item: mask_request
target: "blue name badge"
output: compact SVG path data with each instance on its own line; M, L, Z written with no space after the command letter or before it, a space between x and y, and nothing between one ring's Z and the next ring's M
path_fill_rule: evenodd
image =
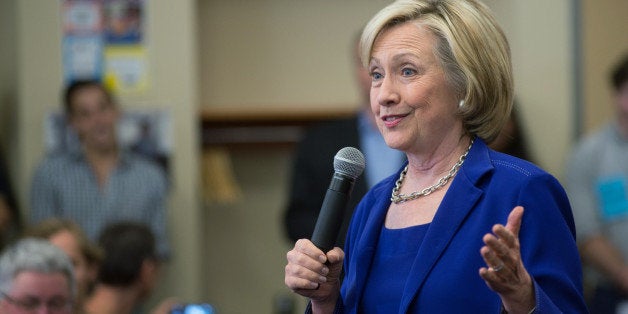
M606 177L608 178L603 178L598 181L597 186L598 197L600 204L601 213L604 220L609 221L617 220L618 219L628 217L628 201L626 185L626 178L622 177Z

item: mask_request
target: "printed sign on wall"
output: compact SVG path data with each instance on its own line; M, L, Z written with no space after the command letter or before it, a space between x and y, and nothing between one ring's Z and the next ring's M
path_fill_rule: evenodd
M147 53L145 45L145 4L143 0L64 0L62 7L63 48L63 61L64 79L66 83L77 80L86 79L95 79L101 81L117 94L144 92L148 87L148 70Z

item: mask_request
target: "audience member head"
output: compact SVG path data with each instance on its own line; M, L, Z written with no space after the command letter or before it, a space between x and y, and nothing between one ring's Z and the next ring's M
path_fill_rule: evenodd
M68 314L72 313L72 305L75 288L73 268L67 255L57 247L46 240L27 238L17 242L5 250L0 257L0 313L6 314L29 313L41 313L44 307L43 313L53 313Z
M56 218L51 218L41 222L27 230L26 235L30 237L43 238L48 240L53 244L62 249L70 258L72 262L77 283L78 292L77 301L81 302L89 292L96 280L99 265L102 258L102 253L99 247L98 247L89 240L83 230L75 223L69 220L65 220Z
M362 62L366 68L372 60L373 48L379 36L408 22L420 28L428 28L437 39L432 51L445 73L445 78L457 99L462 100L457 110L463 122L463 126L467 133L476 135L488 143L495 139L507 120L511 110L514 96L514 86L509 47L506 37L488 8L484 4L474 1L396 1L376 14L365 27L361 40L360 50Z
M618 62L612 72L611 77L612 86L614 87L615 91L619 91L623 88L627 88L626 83L628 83L628 53Z
M124 288L134 286L140 289L144 297L148 296L156 282L158 275L158 268L159 264L156 251L154 235L146 225L134 222L120 222L109 225L104 229L99 238L99 244L104 251L104 258L99 271L98 282L108 286Z
M67 115L71 115L75 113L76 108L75 106L77 101L76 97L85 90L89 90L93 89L97 90L101 93L103 97L103 101L110 105L115 106L116 102L112 94L106 88L102 83L96 80L76 80L78 81L71 82L66 88L64 92L63 99L64 108Z
M20 215L18 209L8 201L6 196L0 193L0 251L6 245L12 242L15 238L19 237L22 227L22 223Z
M112 95L100 82L91 80L72 82L66 89L64 95L64 103L66 115L69 123L77 134L82 144L88 149L101 150L109 150L117 146L115 126L119 117L119 113Z
M616 108L620 125L626 134L624 135L628 136L628 54L626 54L616 65L613 69L611 75L611 83L613 88L614 88Z

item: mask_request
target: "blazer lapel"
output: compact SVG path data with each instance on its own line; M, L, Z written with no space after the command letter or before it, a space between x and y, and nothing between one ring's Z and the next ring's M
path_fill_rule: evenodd
M484 192L474 185L483 174L491 169L487 149L484 143L476 139L476 143L469 154L468 159L455 177L440 206L427 232L413 264L403 294L399 313L406 313L418 292L421 288L430 272L441 256L478 200Z
M379 237L381 228L384 224L387 211L391 200L383 198L374 203L371 209L371 213L368 217L360 237L356 242L356 247L361 248L351 262L351 268L355 269L355 281L352 285L353 289L349 289L345 300L348 304L355 303L355 308L358 308L367 277L368 276ZM357 286L360 290L355 290Z

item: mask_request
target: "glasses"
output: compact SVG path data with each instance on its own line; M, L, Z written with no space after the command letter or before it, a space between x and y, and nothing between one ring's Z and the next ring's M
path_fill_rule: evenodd
M16 299L3 292L0 292L0 296L1 295L10 303L28 312L33 312L40 308L44 306L50 311L56 313L64 313L72 309L72 301L61 297L55 297L47 301L43 301L39 299L31 297L28 297L21 300Z

